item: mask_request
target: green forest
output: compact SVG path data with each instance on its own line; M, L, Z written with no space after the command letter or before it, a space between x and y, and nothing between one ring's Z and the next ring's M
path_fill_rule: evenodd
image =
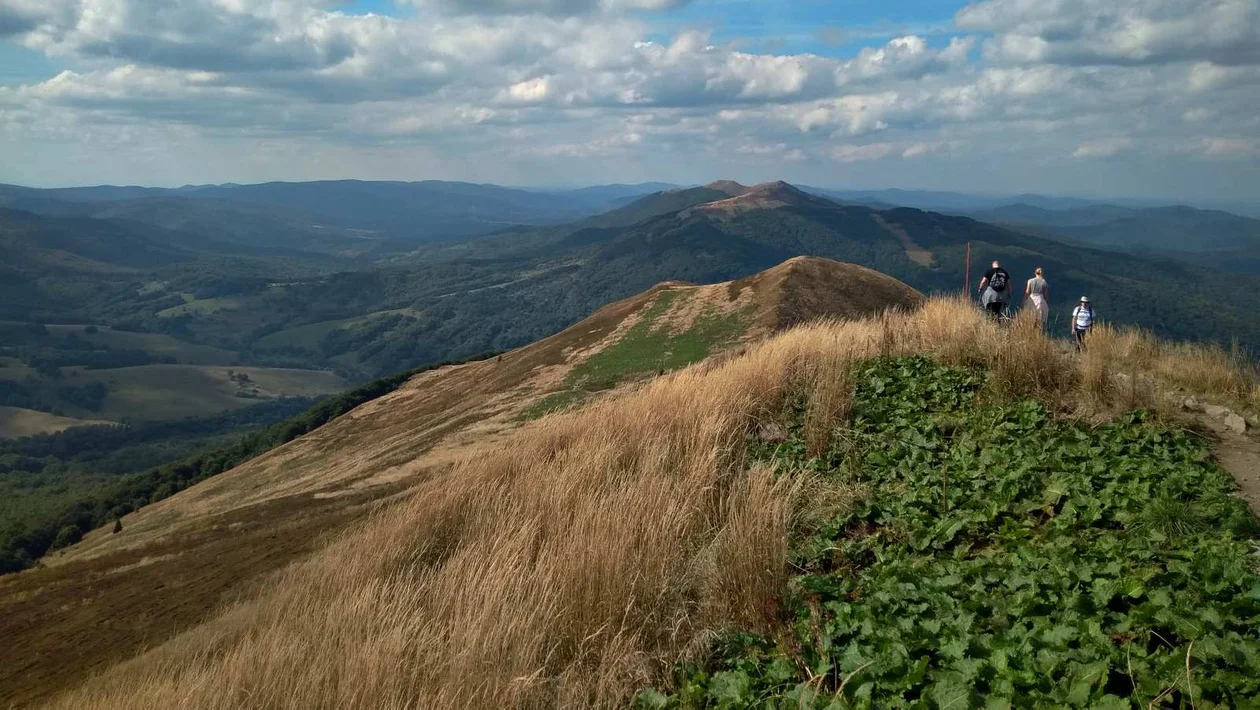
M375 380L353 390L315 402L291 399L224 414L213 418L128 427L83 427L56 434L0 442L0 563L0 574L24 569L47 553L76 542L89 531L269 451L315 429L358 406L397 389L420 370L414 370ZM429 369L459 363L445 362L432 365Z

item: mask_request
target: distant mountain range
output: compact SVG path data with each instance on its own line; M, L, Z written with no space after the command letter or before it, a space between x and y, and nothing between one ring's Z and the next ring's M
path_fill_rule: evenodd
M171 189L109 186L53 189L40 189L0 185L0 206L48 216L69 217L120 217L162 225L204 221L207 210L216 212L216 218L283 221L286 231L353 230L362 238L400 239L412 242L458 238L496 231L512 225L540 225L565 222L618 207L635 198L668 187L658 183L598 186L568 191L531 191L490 185L437 181L409 182L378 182L346 180L292 183L280 182L250 185L189 186Z
M1237 273L1260 275L1260 218L1260 207L1234 206L1245 214L1183 205L1171 205L1139 200L1119 200L1111 202L1027 194L1003 197L976 196L959 193L903 190L851 191L805 188L846 204L863 204L880 209L907 207L963 216L1063 241L1178 260Z
M0 320L89 323L148 330L237 353L242 363L333 368L352 379L394 372L410 366L520 345L553 333L600 306L669 279L708 283L738 278L799 255L823 256L878 269L929 293L964 289L966 243L973 247L973 277L985 261L1000 257L1019 279L1038 265L1047 268L1058 313L1083 292L1092 295L1106 318L1147 326L1171 337L1260 343L1260 286L1252 266L1256 219L1184 207L1142 208L1058 202L1008 205L961 216L906 207L873 206L778 182L749 187L730 181L635 194L660 185L612 185L564 193L536 193L460 183L367 183L345 182L204 187L154 192L144 188L85 188L61 191L0 188L0 200L37 211L0 210ZM399 228L375 230L360 226L461 219L464 229L492 203L504 219L496 232L476 237L425 239ZM567 212L592 214L554 224L524 225L518 219L558 219L564 198ZM313 209L341 217L313 221ZM1228 278L1203 264L1233 269ZM615 206L595 214L596 204Z
M851 190L801 186L806 190L846 202L854 202L878 206L893 206L912 207L932 211L955 213L969 213L990 210L1016 205L1026 205L1052 211L1070 210L1095 206L1112 206L1128 208L1141 208L1183 206L1168 200L1129 198L1090 198L1051 196L1026 193L1011 195L983 195L942 191L893 189L865 190ZM1227 211L1249 217L1260 218L1260 203L1205 203L1195 202L1192 206L1198 209Z
M1182 206L1131 208L1109 205L1090 205L1058 210L1050 210L1026 204L1017 204L969 214L974 218L1024 231L1088 245L1181 260L1240 274L1260 275L1260 220L1217 210L1205 210Z

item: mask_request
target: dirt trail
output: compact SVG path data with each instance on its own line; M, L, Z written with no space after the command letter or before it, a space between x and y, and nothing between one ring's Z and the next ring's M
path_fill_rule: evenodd
M1256 514L1260 517L1260 442L1251 436L1237 433L1226 427L1222 419L1203 414L1197 414L1195 418L1204 428L1213 433L1213 451L1219 464L1234 477L1240 489L1240 493Z

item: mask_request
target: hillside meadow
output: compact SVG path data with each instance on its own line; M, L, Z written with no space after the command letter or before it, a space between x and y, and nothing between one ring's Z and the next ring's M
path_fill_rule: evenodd
M1223 351L1162 343L1140 332L1100 329L1085 357L1071 357L1026 320L1000 330L962 302L935 299L916 312L800 326L730 357L714 359L528 424L432 473L405 496L309 557L275 574L254 596L224 607L215 618L108 670L55 701L55 707L589 707L753 704L776 698L793 706L866 707L931 697L936 706L971 706L981 692L1011 698L1026 690L1069 704L1228 706L1258 674L1256 563L1245 554L1256 524L1203 444L1180 434L1169 395L1187 391L1254 409L1260 402L1254 376ZM1111 437L1094 452L1128 476L1120 503L1128 509L1167 500L1162 518L1080 512L1106 479L1055 471L1034 456L1020 472L1024 487L984 517L962 517L946 536L919 517L944 480L919 488L921 473L874 467L886 481L828 461L879 461L891 454L863 441L882 430L933 451L935 436L956 436L984 456L983 420L1014 436ZM979 594L1044 546L1043 528L1057 518L1075 538L1091 575L1121 581L1097 606L1043 606L1033 616L1051 624L1001 653L959 630L962 648L941 656L930 647L910 675L856 677L870 669L891 673L886 648L843 636L843 619L862 614L861 629L888 627L884 644L909 644L904 619ZM863 605L889 560L878 548L921 539L930 561L967 560L989 548L1002 551L979 589L960 588L948 569L924 568L936 601L911 611ZM802 592L802 574L825 575L831 586L848 584L845 610ZM1141 569L1090 565L1108 549L1144 539ZM1197 607L1200 626L1169 626L1161 610ZM974 476L954 489L966 511L983 501ZM1089 634L1088 658L1062 655L1077 633ZM807 560L800 551L813 542L853 553L846 562L817 547ZM869 403L883 390L896 393L887 412ZM1196 569L1181 562L1188 549L1201 555ZM950 664L976 655L967 674ZM1127 672L1114 661L1126 653L1135 659ZM905 358L920 358L919 371L896 364ZM1126 456L1160 461L1130 468ZM872 506L904 516L872 516Z
M0 406L0 438L18 438L49 433L57 433L73 427L110 425L114 422L102 420L79 419L60 416L34 410L12 407Z

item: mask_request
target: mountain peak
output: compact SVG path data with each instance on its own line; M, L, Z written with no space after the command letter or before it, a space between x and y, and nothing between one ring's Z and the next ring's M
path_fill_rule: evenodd
M701 205L694 209L712 213L734 214L761 209L772 209L791 206L803 206L836 207L833 202L807 193L782 180L762 183L749 188L744 188L743 192L728 198Z
M704 187L708 189L724 193L731 197L736 197L744 194L748 192L749 188L735 181L726 179L713 182Z

